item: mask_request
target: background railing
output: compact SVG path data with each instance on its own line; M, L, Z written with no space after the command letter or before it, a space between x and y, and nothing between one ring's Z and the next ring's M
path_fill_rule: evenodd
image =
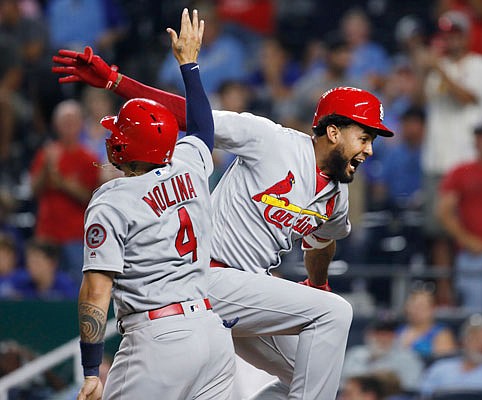
M8 393L10 389L20 384L28 382L37 377L42 373L59 364L73 357L74 381L80 383L83 381L83 373L80 360L79 341L80 337L76 337L63 345L37 358L25 365L5 376L0 379L0 400L8 400ZM106 340L110 338L116 334L116 320L112 319L107 322L105 337Z

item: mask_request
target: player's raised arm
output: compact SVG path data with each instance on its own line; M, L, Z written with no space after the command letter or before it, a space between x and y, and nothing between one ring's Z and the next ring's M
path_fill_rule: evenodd
M169 28L167 30L171 37L173 53L179 64L184 82L186 93L186 119L187 123L186 131L187 135L193 135L198 137L206 144L211 152L214 145L214 125L211 107L201 82L197 61L197 57L201 46L204 29L204 21L199 21L197 9L193 11L192 23L191 21L188 10L184 9L182 14L181 23L181 28L179 37L173 29Z
M56 65L52 67L52 72L65 76L59 77L59 83L83 82L95 87L107 89L113 91L120 96L126 99L139 98L147 98L159 102L169 109L175 116L179 126L180 130L186 130L186 102L183 97L148 86L141 83L118 72L118 67L114 65L110 66L99 56L94 54L91 46L86 46L83 53L61 48L56 55L51 58Z

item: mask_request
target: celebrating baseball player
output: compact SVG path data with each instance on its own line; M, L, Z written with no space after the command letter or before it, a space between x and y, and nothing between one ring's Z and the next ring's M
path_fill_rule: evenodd
M178 125L174 116L166 108L152 100L137 98L127 101L116 116L103 117L101 123L113 133L105 142L110 162L124 172L125 176L106 183L95 193L86 211L85 226L84 276L79 295L80 346L85 379L77 399L101 399L103 388L98 376L103 350L103 341L107 314L112 292L115 311L122 340L107 379L103 399L230 399L235 365L231 332L214 312L207 296L211 233L211 207L208 178L213 169L211 154L214 141L214 128L211 109L200 80L197 58L205 26L194 9L192 24L188 11L183 10L180 35L169 28L174 55L179 63L186 89L187 121L187 136L177 142Z
M213 237L211 247L211 269L208 294L214 309L232 328L236 353L253 365L280 378L256 394L252 399L329 400L336 397L352 313L351 305L337 295L329 292L327 269L335 251L335 241L349 234L347 183L352 181L357 167L372 154L372 143L376 136L394 136L383 124L383 107L375 96L361 89L341 87L330 90L321 96L313 121L313 136L280 126L269 120L247 113L214 111L215 133L215 146L238 155L213 192ZM53 61L61 65L52 68L54 72L68 75L58 79L61 83L82 81L94 86L109 89L126 98L142 96L161 102L174 113L181 129L186 127L184 98L144 85L120 73L86 48L84 54L61 49ZM308 277L302 285L269 275L270 270L278 265L280 252L291 251L294 239L302 239Z

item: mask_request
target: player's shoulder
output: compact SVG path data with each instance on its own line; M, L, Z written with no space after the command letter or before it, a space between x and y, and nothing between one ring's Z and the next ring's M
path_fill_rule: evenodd
M282 127L267 117L256 115L250 112L242 112L240 113L232 111L220 110L213 110L213 116L215 124L223 123L242 123L244 128L248 124L258 125L261 124L273 127L271 128Z
M127 186L129 181L127 177L120 177L108 181L103 184L93 192L93 195L91 200L91 204L101 201L108 198L117 196L118 192L122 190Z

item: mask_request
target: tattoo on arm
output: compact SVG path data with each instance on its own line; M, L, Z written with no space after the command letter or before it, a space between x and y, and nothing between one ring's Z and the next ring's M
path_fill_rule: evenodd
M88 303L80 303L78 307L80 331L80 337L83 342L94 343L100 342L104 339L107 317L106 312L94 304Z

